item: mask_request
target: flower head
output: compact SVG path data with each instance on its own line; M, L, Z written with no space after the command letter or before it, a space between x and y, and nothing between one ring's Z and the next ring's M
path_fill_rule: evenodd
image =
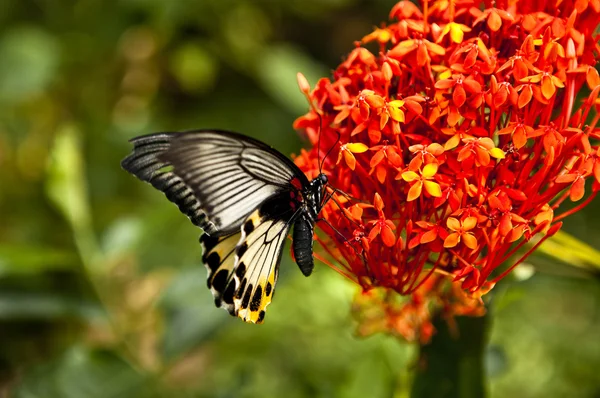
M342 262L334 267L366 289L381 287L407 296L440 285L427 280L454 280L466 293L478 297L529 255L533 249L513 261L512 256L535 236L537 246L560 229L562 218L588 204L600 187L599 106L600 79L595 68L600 56L600 49L593 35L600 20L600 3L592 1L528 1L480 3L437 0L425 2L422 10L406 0L394 6L390 15L395 21L365 36L335 71L332 79L322 78L310 92L306 80L301 80L302 90L311 102L311 110L296 121L295 127L303 131L314 146L310 152L303 152L295 161L307 174L315 176L326 149L333 148L334 156L326 158L323 165L332 185L352 197L335 194L322 213L330 226L321 226L327 236L317 238L331 255ZM567 212L561 204L566 200L581 202ZM593 180L591 192L586 192L586 180ZM376 54L361 45L377 47ZM319 135L321 152L316 146Z

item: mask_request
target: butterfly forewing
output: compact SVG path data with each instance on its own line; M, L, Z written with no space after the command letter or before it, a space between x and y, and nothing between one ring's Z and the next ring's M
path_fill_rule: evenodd
M199 200L194 193L180 176L169 169L169 162L158 157L170 150L174 136L170 134L153 134L153 135L138 137L132 140L134 147L133 153L123 160L121 164L124 169L141 179L152 184L157 189L165 193L168 199L179 207L180 211L188 216L193 223L207 232L212 233L216 232L215 228L207 219Z
M141 179L151 183L166 194L169 199L177 204L184 213L210 234L228 235L237 231L244 219L264 201L275 194L291 189L290 182L295 178L299 178L302 184L308 184L306 177L289 159L262 143L247 137L228 132L202 130L193 132L179 133L159 133L133 139L134 152L121 163L124 168Z

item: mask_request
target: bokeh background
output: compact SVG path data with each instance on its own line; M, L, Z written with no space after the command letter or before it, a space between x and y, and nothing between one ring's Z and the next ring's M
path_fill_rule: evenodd
M304 279L285 250L277 293L263 326L247 325L215 308L206 284L197 237L200 232L159 193L121 170L118 162L130 152L129 138L149 132L212 127L237 131L262 139L286 154L298 152L303 145L291 122L308 108L296 85L295 73L303 72L312 84L335 68L361 37L385 20L394 0L2 0L0 10L0 397L38 398L129 397L408 397L415 369L419 367L419 348L387 335L356 338L350 305L357 288L320 263L313 276ZM484 349L484 372L489 376L486 389L491 397L600 397L600 286L593 247L600 246L600 201L567 220L566 231L587 244L574 252L563 247L577 245L564 236L550 242L490 295L489 340ZM434 377L436 386L451 381ZM461 366L449 359L448 369Z

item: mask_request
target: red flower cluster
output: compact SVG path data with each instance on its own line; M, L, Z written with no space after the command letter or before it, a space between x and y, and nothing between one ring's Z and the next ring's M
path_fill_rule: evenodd
M322 210L324 235L318 237L325 249L337 260L346 259L341 266L332 266L367 289L384 286L404 295L414 292L434 274L450 276L468 292L482 294L532 252L535 247L561 228L561 219L587 205L600 187L600 157L598 115L600 80L595 66L600 57L600 48L594 33L600 21L600 0L516 1L435 0L422 2L422 10L409 1L398 2L389 13L393 22L366 35L333 74L333 79L322 78L312 90L300 74L299 86L311 103L311 110L294 123L314 145L312 151L300 153L295 162L312 178L318 173L319 161L330 147L336 156L326 157L323 168L333 186L360 200L360 203L339 194ZM536 236L535 244L526 254L506 265L507 260ZM569 211L558 213L566 198L580 203ZM585 197L585 180L593 180L592 192ZM378 48L377 55L362 45Z
M354 317L358 322L357 335L366 336L379 332L383 332L399 336L410 342L428 343L435 332L431 321L433 311L439 317L447 321L451 331L456 333L457 327L454 321L454 316L481 316L485 314L485 309L479 297L475 297L461 289L460 284L450 284L443 275L434 274L425 281L418 290L412 293L409 300L388 289L373 289L357 294L352 307Z

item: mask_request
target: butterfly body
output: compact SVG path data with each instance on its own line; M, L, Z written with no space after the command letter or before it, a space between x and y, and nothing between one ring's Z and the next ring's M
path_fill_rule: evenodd
M262 142L236 133L210 130L200 130L181 133L159 133L133 138L134 152L121 162L124 169L163 192L191 221L206 232L199 238L203 248L203 261L208 271L207 283L217 305L248 322L261 323L274 292L283 247L290 228L294 225L293 238L293 252L298 265L304 275L310 275L314 267L312 252L314 225L324 204L327 178L323 173L311 181L291 160Z
M324 201L324 188L328 181L326 175L322 174L313 179L303 193L305 208L299 215L294 225L293 238L293 249L294 257L301 271L305 276L309 276L312 272L314 267L313 252L313 242L314 226L317 221L320 212Z

